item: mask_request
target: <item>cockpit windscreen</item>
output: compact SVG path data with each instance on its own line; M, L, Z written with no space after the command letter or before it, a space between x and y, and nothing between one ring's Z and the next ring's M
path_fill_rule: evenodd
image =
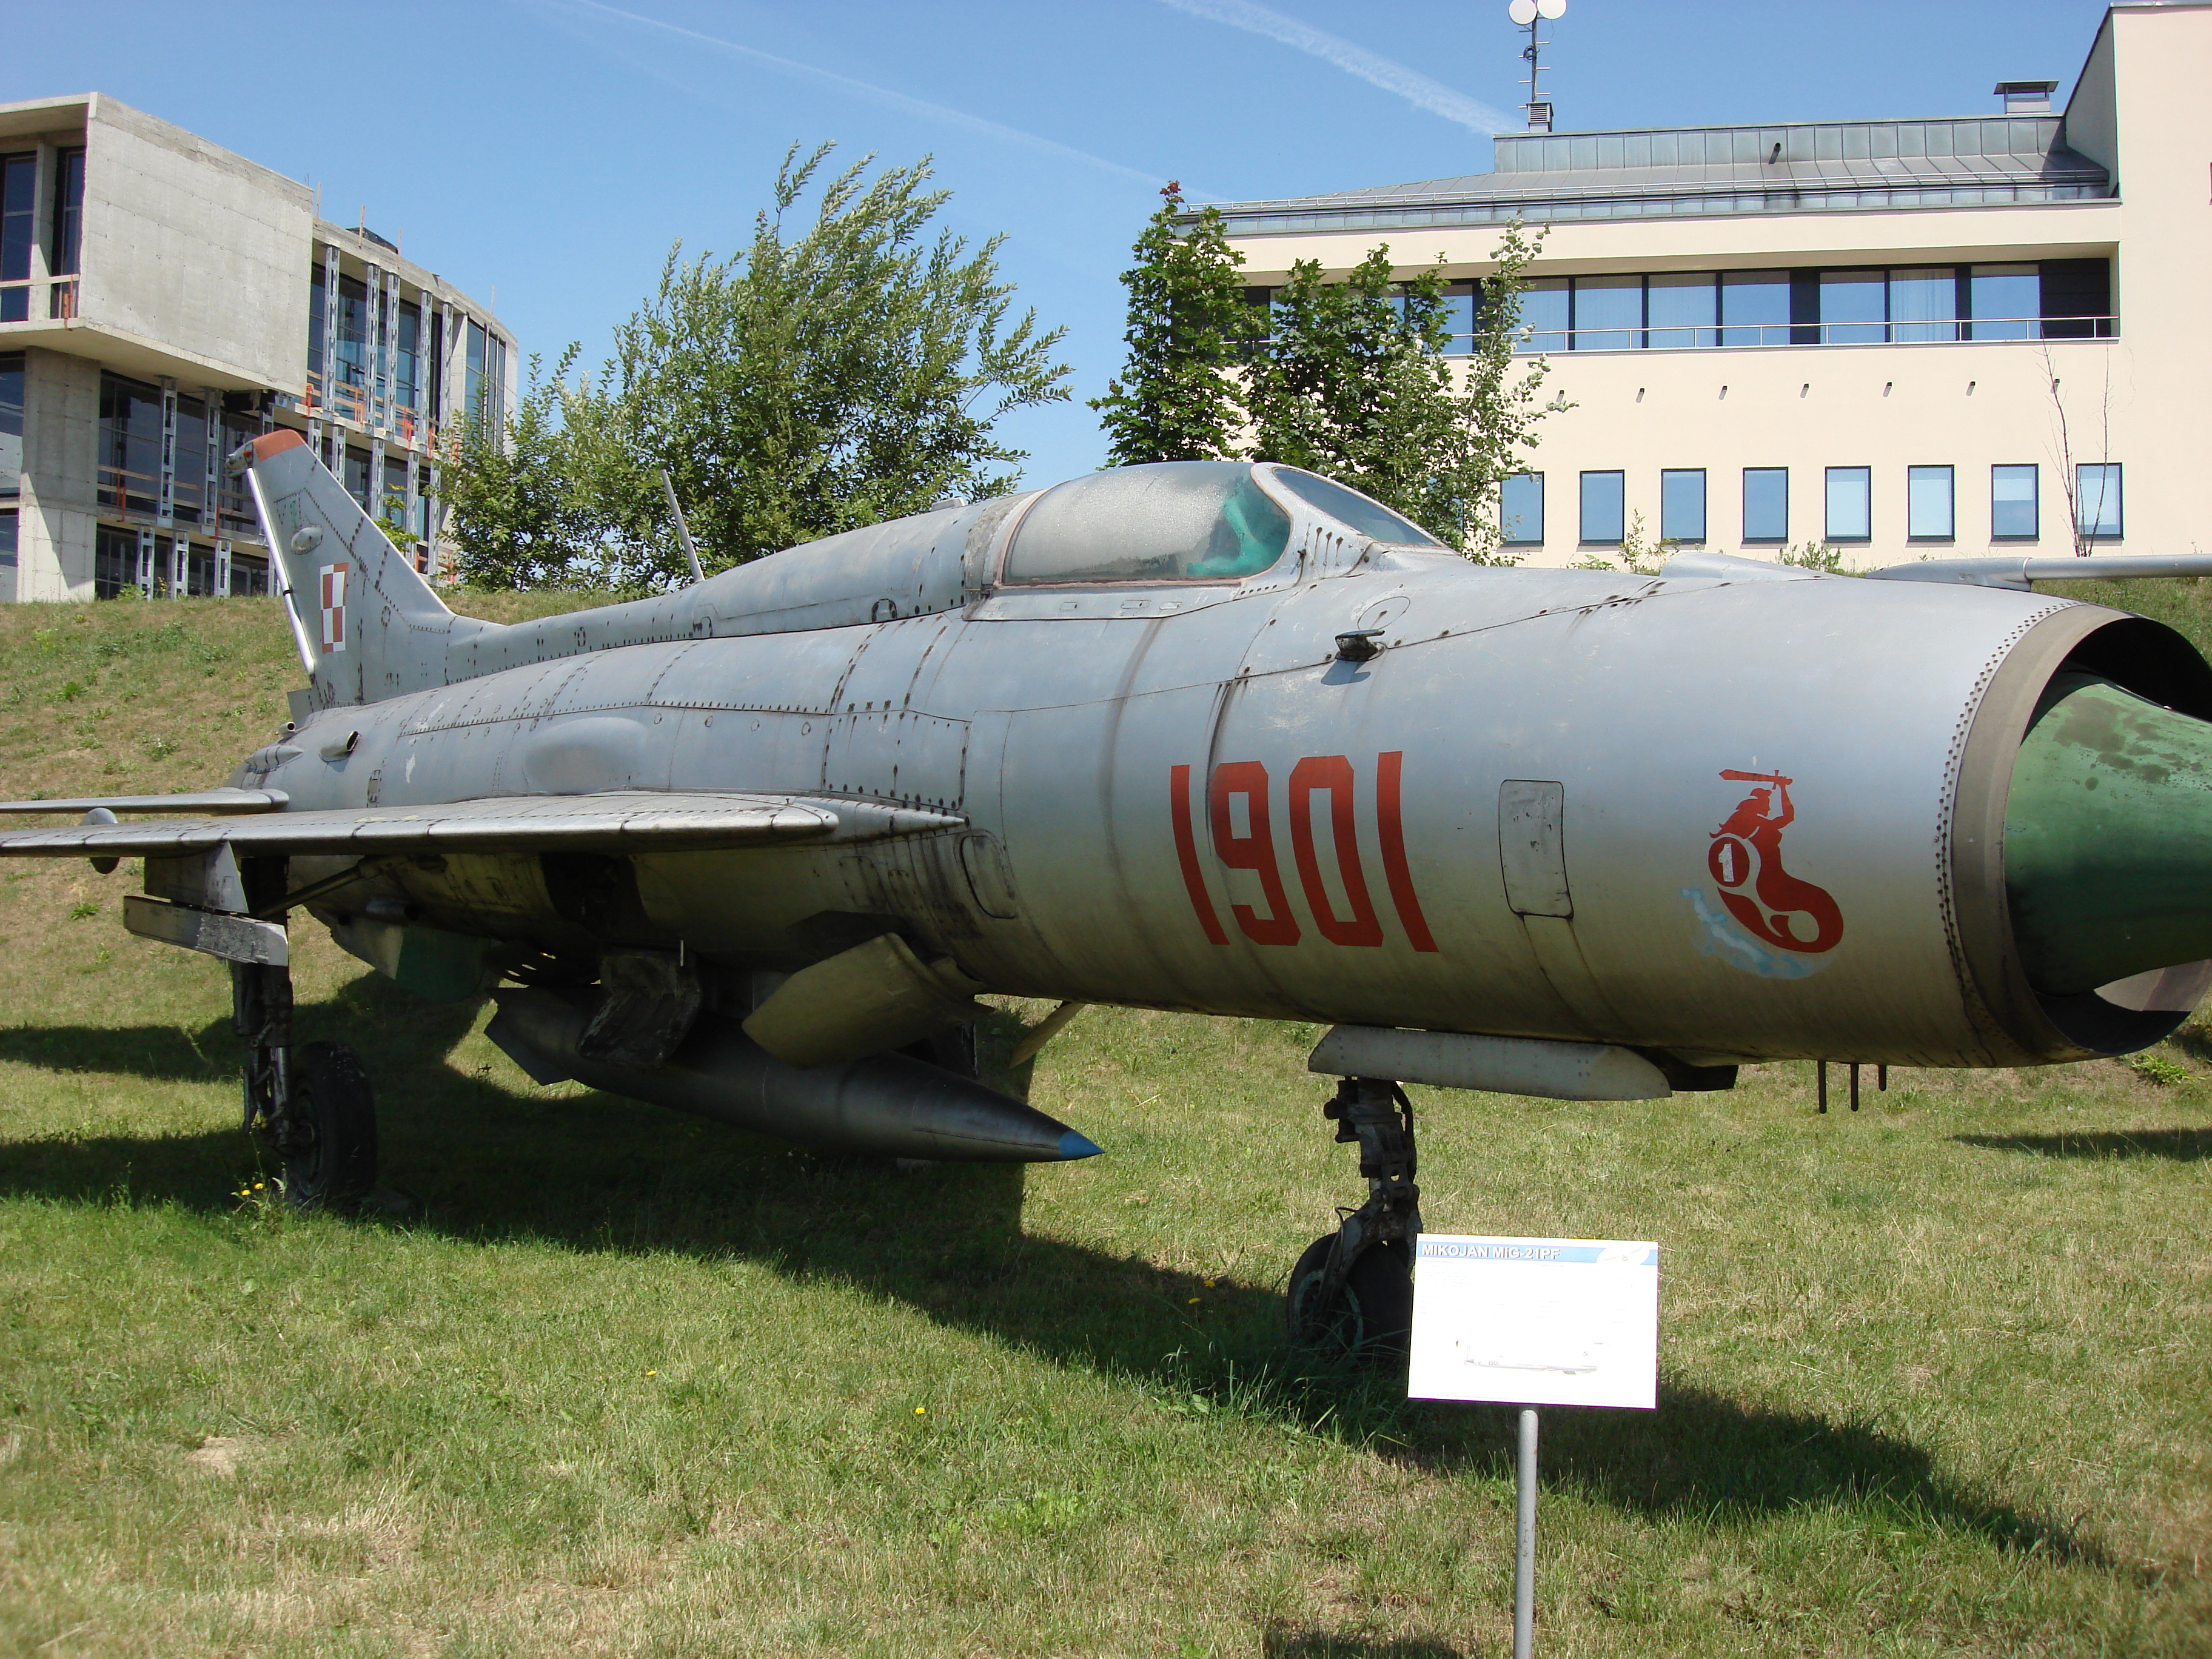
M1009 585L1139 581L1225 581L1256 575L1273 568L1284 554L1290 532L1290 519L1255 483L1250 465L1235 462L1176 462L1125 466L1065 483L1048 490L1023 517L1006 556L1003 579Z
M1443 544L1430 533L1369 497L1316 474L1280 465L1273 469L1279 482L1315 507L1341 522L1358 533L1387 544L1441 548Z

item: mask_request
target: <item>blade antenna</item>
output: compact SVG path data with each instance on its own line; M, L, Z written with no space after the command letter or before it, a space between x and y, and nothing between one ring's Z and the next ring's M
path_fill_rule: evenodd
M659 476L682 541L689 565L692 583L696 584L704 580L702 566L687 523L673 488L669 471L665 467L659 470Z

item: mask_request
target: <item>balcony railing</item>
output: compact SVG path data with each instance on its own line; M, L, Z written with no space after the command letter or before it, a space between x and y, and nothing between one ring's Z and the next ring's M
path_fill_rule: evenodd
M70 276L63 278L0 282L0 322L22 322L31 320L36 291L42 287L47 289L45 313L48 319L71 320L78 315L79 277Z
M366 386L340 379L325 397L324 377L318 372L309 372L299 406L299 413L310 417L334 418L398 440L405 447L434 447L435 427L411 406L391 397L376 398Z
M1964 343L2114 338L2118 333L2117 315L2078 317L1664 325L1527 331L1515 349L1520 354L1892 343ZM1474 337L1458 337L1453 356L1472 351Z

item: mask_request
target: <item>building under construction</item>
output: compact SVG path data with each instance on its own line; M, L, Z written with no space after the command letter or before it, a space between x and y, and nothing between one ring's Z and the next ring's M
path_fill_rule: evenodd
M104 95L94 94L0 104L0 600L250 593L265 589L270 565L250 501L222 462L241 441L280 425L295 428L428 574L451 562L439 485L441 437L471 413L500 422L514 399L514 341L483 306L402 255L398 239L322 220L313 189Z

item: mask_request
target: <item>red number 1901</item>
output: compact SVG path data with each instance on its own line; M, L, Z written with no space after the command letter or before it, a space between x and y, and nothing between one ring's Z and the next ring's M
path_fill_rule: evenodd
M1354 768L1344 756L1302 757L1290 774L1287 798L1293 861L1316 927L1332 944L1355 947L1380 946L1385 933L1365 880L1356 824ZM1232 901L1230 911L1242 933L1259 945L1296 945L1302 932L1288 899L1272 828L1269 775L1261 762L1245 761L1218 764L1208 781L1206 805L1213 852L1227 869L1249 871L1257 878L1267 913ZM1437 951L1412 882L1405 852L1401 799L1402 750L1378 754L1375 801L1382 868L1394 908L1409 943L1419 951ZM1198 921L1211 943L1227 945L1227 935L1206 884L1194 823L1190 766L1171 768L1171 815L1182 873ZM1348 915L1340 915L1325 884L1314 832L1314 796L1328 797L1330 832ZM1242 798L1245 828L1238 833L1233 803Z

